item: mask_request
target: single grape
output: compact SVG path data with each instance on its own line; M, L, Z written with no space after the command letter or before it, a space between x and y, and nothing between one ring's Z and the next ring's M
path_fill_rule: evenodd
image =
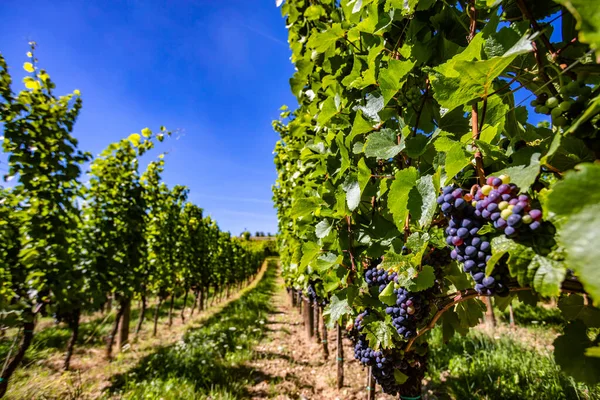
M559 100L555 97L551 97L546 101L545 106L551 109L556 108L559 104Z

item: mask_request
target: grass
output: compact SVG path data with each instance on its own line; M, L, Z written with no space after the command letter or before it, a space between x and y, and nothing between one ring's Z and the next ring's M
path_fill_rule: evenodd
M559 308L557 307L547 307L539 305L534 306L521 303L517 303L513 308L515 323L519 325L536 325L563 326L566 322ZM502 320L508 322L509 320L509 311L508 308L499 314Z
M500 326L499 335L493 337L481 330L472 330L466 337L456 336L445 345L442 341L442 335L439 329L434 330L430 344L429 387L439 399L460 399L513 400L530 399L543 400L600 399L600 387L590 388L576 382L562 373L553 360L551 350L546 344L550 337L538 336L539 332L537 327L527 328L519 328L513 333Z
M39 319L33 340L24 360L25 365L45 360L57 352L64 353L71 335L71 331L65 323L55 324L52 317L44 317ZM82 316L76 348L104 347L106 338L112 327L116 314L116 309L109 314L95 313ZM11 328L4 337L0 338L0 360L4 360L8 354L17 330ZM157 299L150 299L147 305L143 329L152 329L155 308ZM141 310L137 301L132 303L130 322L131 336L133 334L138 322L139 314ZM163 328L170 308L170 298L161 304L159 311L159 329ZM183 293L174 300L173 319L179 319L183 305ZM186 318L188 315L193 299L191 292L187 300Z
M101 397L105 388L111 385L110 379L116 375L123 374L135 367L146 356L154 353L159 349L177 342L188 329L202 325L214 314L219 312L232 302L246 294L258 285L267 268L263 268L251 283L241 290L231 294L229 298L215 304L189 318L191 299L187 298L186 323L181 323L180 314L183 304L183 297L176 299L173 326L167 328L169 301L161 307L158 333L156 337L152 336L154 302L151 302L140 336L134 336L133 331L137 322L137 302L133 303L130 339L130 346L120 353L115 353L116 357L113 362L107 362L104 357L104 340L114 318L114 313L108 317L97 314L87 315L83 318L81 335L72 360L72 370L65 373L61 369L66 343L60 343L61 336L67 338L71 333L61 324L55 325L51 319L42 319L36 328L35 341L27 352L25 361L12 377L6 399L11 400L38 399L89 399ZM0 341L0 356L7 353L15 330Z
M160 348L140 361L137 365L126 373L114 377L112 386L104 397L116 397L120 399L201 399L206 398L227 400L246 397L245 388L257 374L243 364L253 358L252 349L265 334L268 328L264 323L268 314L274 311L270 301L276 289L275 282L276 269L272 261L262 279L255 288L211 317L200 327L190 329L178 343Z

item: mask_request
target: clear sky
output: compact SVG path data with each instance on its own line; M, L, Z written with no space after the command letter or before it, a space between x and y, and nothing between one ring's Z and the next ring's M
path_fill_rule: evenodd
M75 89L81 90L84 105L74 132L82 149L97 154L109 144L145 127L156 129L162 125L178 133L158 146L159 151L168 151L164 180L170 185L181 184L190 187L190 199L218 221L220 227L237 235L245 229L276 233L277 227L276 214L271 201L271 187L276 177L272 152L278 136L271 128L271 120L278 118L280 105L296 105L287 82L293 73L284 20L273 0L45 0L0 0L0 51L6 59L16 82L14 90L21 90L22 67L30 39L38 43L37 57L57 85L57 94L66 94ZM0 162L0 173L6 173L5 157Z

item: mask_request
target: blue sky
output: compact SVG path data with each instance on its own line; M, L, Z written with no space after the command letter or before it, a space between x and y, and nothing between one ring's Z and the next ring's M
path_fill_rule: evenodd
M273 0L172 0L87 1L81 0L49 0L45 1L1 0L0 51L7 60L16 82L14 90L21 90L22 67L30 39L38 43L37 57L57 85L57 93L66 94L75 89L81 90L84 106L74 132L82 149L97 154L109 144L145 127L156 129L162 125L177 132L173 137L158 146L158 151L168 151L164 179L169 185L182 184L190 187L190 199L215 218L222 229L238 234L246 228L252 231L277 232L276 214L271 201L271 187L276 176L271 154L278 135L271 128L271 120L278 118L280 105L297 103L289 90L288 80L293 73L284 20ZM0 162L0 172L5 173L6 165Z

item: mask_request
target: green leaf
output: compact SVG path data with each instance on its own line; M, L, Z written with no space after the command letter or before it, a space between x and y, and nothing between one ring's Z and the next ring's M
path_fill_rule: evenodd
M365 334L371 348L376 349L383 347L384 348L391 348L393 345L393 340L394 330L392 326L385 321L378 320L368 323L363 329L363 333Z
M396 305L397 296L394 293L394 282L390 282L386 287L379 295L379 299L385 304L389 306L393 306Z
M330 303L325 309L323 314L329 316L328 326L331 330L336 322L341 322L341 320L344 316L352 314L352 309L349 305L348 299L344 293L337 293L332 295L330 299Z
M594 164L580 164L575 171L570 171L565 175L564 180L555 184L552 191L548 196L546 204L548 211L566 219L560 226L558 232L558 241L565 247L567 265L575 271L583 284L585 289L592 297L596 306L600 297L600 269L596 268L597 261L600 257L600 248L597 244L597 239L600 235L600 191L597 186L600 179L600 165Z
M413 292L417 292L422 291L428 289L432 287L435 281L435 272L433 267L425 264L420 272L418 272L417 276L411 280L413 285L408 285L407 289Z
M369 182L371 178L371 171L369 167L367 166L364 158L361 158L358 163L358 180L360 188L361 194L365 189Z
M417 62L408 60L406 61L401 61L392 59L388 61L388 68L380 68L379 79L379 86L384 99L384 105L388 103L389 101L403 85L408 74Z
M555 0L556 2L561 4L566 7L575 18L577 22L576 28L579 33L579 40L583 43L589 44L591 48L596 50L596 55L600 60L600 8L596 2L587 0Z
M364 150L366 157L375 157L379 160L380 159L386 160L394 157L404 149L404 142L398 143L398 137L397 133L390 129L383 129L380 131L371 133L367 138L366 144Z
M405 374L400 371L401 370L395 369L394 370L394 376L395 380L398 384L402 384L406 382L407 381L409 377Z
M446 178L443 184L448 184L461 170L470 164L471 157L469 153L466 152L462 143L454 141L446 137L439 137L434 144L436 150L446 153L445 161L444 165L446 174Z
M353 123L352 129L350 135L353 139L357 135L369 132L374 129L373 128L372 124L364 119L362 116L362 112L358 111Z
M493 82L512 62L517 56L532 50L531 37L524 37L502 56L485 60L453 59L434 68L435 73L429 75L434 92L434 97L441 106L451 110L469 103L474 100L487 97L494 91Z
M506 168L494 174L497 176L504 174L509 176L512 183L516 184L520 189L522 193L527 192L534 182L540 171L540 153L536 153L531 156L531 160L529 165L523 165Z
M456 311L461 326L466 327L471 327L475 326L479 324L479 320L483 318L483 315L486 309L485 305L480 300L476 299L469 299L469 300L458 303L455 308L455 313Z
M406 155L412 158L418 158L426 152L429 139L427 136L419 134L409 137L404 141L406 147L405 151Z
M339 256L333 253L327 253L318 257L315 263L316 268L321 274L329 270L334 266L338 265L342 262L343 258L341 255Z
M141 141L141 137L140 134L134 133L128 137L128 139L134 146L138 147Z
M315 230L315 235L320 239L324 238L329 235L333 227L333 222L329 222L328 220L322 220L316 225Z
M319 53L325 52L336 43L339 39L343 37L345 32L340 23L334 23L327 31L321 32L312 35L308 41L308 47L313 49Z
M325 125L337 112L337 108L335 102L335 96L329 96L323 103L317 119L318 124L321 126Z
M600 327L600 310L594 307L585 305L583 296L576 294L569 294L571 295L566 295L560 298L558 306L565 318L570 321L578 319L584 322L587 327L594 328Z
M370 119L377 122L380 120L378 113L384 108L384 101L383 97L380 92L371 92L366 95L366 105L359 107L363 114Z
M348 207L350 211L354 211L358 206L360 204L361 194L360 186L357 177L354 172L346 177L346 179L342 186L343 189L346 193L346 199Z
M586 384L593 385L600 381L600 359L593 357L589 357L585 355L588 348L594 347L594 343L588 337L585 326L581 321L577 320L568 324L564 330L564 334L555 339L554 344L554 355L556 362L565 373Z
M591 347L586 349L585 354L585 356L590 357L595 357L600 358L600 346L595 346L597 347Z
M388 195L388 207L394 218L394 222L400 231L404 231L404 225L408 212L407 206L410 192L416 185L418 175L417 171L413 166L399 171L395 175L395 179L390 188Z
M437 191L434 185L433 179L433 175L426 175L419 178L416 184L416 188L411 191L408 203L408 208L412 218L418 220L419 227L424 228L430 224L437 209L436 195Z
M317 209L322 203L320 199L315 197L308 198L299 198L294 201L292 205L291 214L291 218L295 219L309 215Z
M537 254L533 259L528 268L535 271L533 282L534 289L541 295L545 297L558 296L561 292L561 285L566 275L566 268L564 264L542 256Z
M487 277L488 276L492 275L494 269L498 261L506 254L506 250L501 250L503 251L493 251L493 253L489 260L487 261L485 273Z
M516 277L520 285L524 286L529 284L528 275L528 268L531 261L536 254L532 248L516 242L504 235L500 235L491 239L491 245L494 254L501 252L506 252L510 255L507 264L511 276Z

